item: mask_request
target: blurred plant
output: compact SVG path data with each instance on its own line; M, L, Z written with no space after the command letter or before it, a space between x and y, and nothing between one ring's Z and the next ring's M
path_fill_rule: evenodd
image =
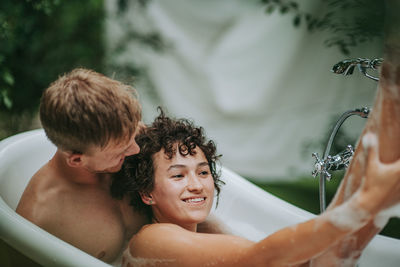
M124 34L111 49L109 58L110 58L109 64L114 67L121 67L121 63L114 66L115 63L112 59L116 58L125 53L131 44L134 43L145 46L158 52L163 52L167 47L166 42L158 31L147 31L139 28L128 19L135 8L139 12L144 12L150 0L119 0L117 3L117 14L114 18L124 31ZM136 66L131 62L125 66L129 72L134 74L138 74L142 72L141 67Z
M368 0L326 0L317 2L318 12L306 12L301 10L298 2L290 0L260 0L266 9L266 13L270 14L274 12L279 12L282 14L293 14L293 26L298 27L304 23L309 32L324 31L329 33L330 37L324 41L326 46L330 47L334 46L338 47L343 54L347 55L350 53L350 49L355 47L359 44L372 41L376 38L383 39L384 17L384 1Z
M52 0L30 1L28 0L24 2L15 3L12 1L2 1L0 11L0 39L2 44L0 48L0 107L11 109L13 105L13 101L11 95L11 91L15 84L15 80L12 68L9 64L10 58L21 46L22 36L28 33L31 27L32 28L37 17L43 14L50 15L54 7L59 4L60 0ZM36 17L24 17L28 13L36 14Z
M143 88L147 90L140 92L141 95L146 94L156 102L159 100L159 96L145 66L137 62L133 61L119 60L126 57L124 55L128 54L133 44L148 48L158 53L163 53L172 47L172 43L166 41L160 32L156 31L150 27L141 27L141 23L136 23L131 19L135 12L140 13L144 13L151 0L118 0L115 4L118 10L112 19L119 24L119 28L123 30L123 36L117 40L112 40L116 43L109 48L106 64L108 71L118 75L117 79L130 83L141 83Z
M75 67L81 66L102 71L104 50L103 43L103 1L94 0L86 1L72 0L68 1L54 0L1 0L0 5L0 128L0 139L17 131L23 130L22 126L15 122L17 117L33 117L37 108L42 91L61 74L69 71Z

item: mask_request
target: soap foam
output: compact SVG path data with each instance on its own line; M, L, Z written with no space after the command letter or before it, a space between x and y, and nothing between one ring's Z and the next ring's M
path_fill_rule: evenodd
M374 223L377 228L382 229L386 224L391 217L396 217L400 218L400 203L398 204L393 206L387 209L382 211L377 214L374 220Z
M129 248L124 251L123 255L123 259L121 267L127 267L129 263L131 267L151 266L158 266L159 264L166 263L171 263L177 261L173 259L159 259L147 258L133 257L130 252Z
M367 132L362 138L362 142L364 150L366 150L371 147L376 146L377 146L378 142L377 139L376 134L370 133L372 132Z
M359 260L360 254L361 252L356 250L347 258L338 258L337 260L338 264L334 266L349 267L353 267L357 266L357 264Z
M353 174L349 174L348 178L347 176L347 181L345 185L344 192L344 198L346 199L350 198L353 192L353 182L354 176Z
M366 211L354 204L352 200L350 200L328 211L322 215L322 219L323 217L336 227L341 229L348 230L356 230L360 228L367 223L367 222L371 217L370 213ZM352 198L357 197L358 192L353 195Z

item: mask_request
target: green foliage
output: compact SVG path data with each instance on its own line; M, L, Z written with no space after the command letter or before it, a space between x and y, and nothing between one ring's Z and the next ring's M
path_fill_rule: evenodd
M143 31L143 29L139 29L129 22L129 16L128 12L133 9L138 9L140 13L145 11L150 0L118 0L117 5L117 17L114 17L115 21L121 25L121 29L123 29L124 33L122 38L118 40L114 46L109 48L107 64L107 68L117 72L121 76L120 79L127 79L127 77L135 77L139 79L149 80L146 69L142 66L135 64L135 62L125 62L121 63L116 61L120 56L126 54L132 44L133 43L150 48L154 51L161 53L170 48L170 44L167 44L160 32L154 31Z
M325 41L325 45L329 47L338 47L343 54L348 55L351 49L362 43L369 42L376 38L383 38L384 16L384 1L368 0L322 0L318 9L318 14L302 11L297 2L290 0L260 0L266 9L266 13L270 14L277 11L283 14L289 13L293 15L293 26L298 27L304 23L310 32L321 31L325 31L329 33L330 37Z
M0 111L14 113L21 113L35 110L37 106L42 91L59 75L70 70L75 67L80 66L101 70L103 54L102 36L103 6L102 1L80 1L74 0L70 1L52 0L27 0L23 1L3 0L0 5Z
M258 182L252 181L250 177L248 179L261 188L266 191L296 206L315 214L320 214L319 199L319 184L318 179L310 177L300 177L294 181L279 181L279 180L268 182ZM332 179L326 183L326 200L329 205L337 190L344 175L343 171L333 173ZM400 226L400 218L391 218L385 228L381 232L380 234L395 238L400 239L400 233L398 230Z
M1 0L0 5L0 139L15 133L29 128L29 123L38 107L40 97L44 89L61 74L69 71L76 67L84 67L94 69L101 72L103 68L104 49L103 42L103 22L104 18L103 1L99 0L82 1L74 0L65 1L57 0Z
M156 102L160 103L160 98L152 80L149 75L145 66L133 60L128 61L124 60L119 60L131 51L132 44L146 48L158 53L164 53L173 49L173 45L171 41L167 41L159 31L152 29L145 29L136 26L134 22L131 21L132 14L139 13L145 13L147 7L151 0L119 0L116 2L117 10L116 15L112 19L120 25L120 28L123 32L123 36L117 40L112 40L116 43L112 46L108 47L108 51L107 55L106 64L107 69L112 72L115 78L133 84L142 84L141 88L147 88L139 93L142 95L146 95Z

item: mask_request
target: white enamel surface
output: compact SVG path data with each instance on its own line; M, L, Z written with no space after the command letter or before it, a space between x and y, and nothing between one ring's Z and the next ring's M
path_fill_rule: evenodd
M47 140L42 130L34 130L8 138L0 142L0 238L35 261L45 266L110 266L96 259L51 235L34 225L15 213L15 208L24 189L30 178L36 171L42 165L50 159L55 150L54 146ZM222 179L227 183L223 187L218 208L213 211L215 215L226 223L233 233L246 237L252 240L258 240L279 229L312 218L313 215L265 192L230 170L222 169ZM400 240L385 237L377 236L367 248L362 258L360 266L393 266L397 267L400 261Z

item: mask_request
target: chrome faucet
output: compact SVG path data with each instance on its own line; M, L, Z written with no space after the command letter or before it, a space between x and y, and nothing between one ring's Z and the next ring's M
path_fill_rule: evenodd
M331 71L337 74L342 74L346 76L353 74L355 67L357 67L360 72L365 76L376 81L379 81L379 78L373 76L367 73L367 69L371 69L376 71L382 64L383 60L382 58L377 58L372 60L364 58L359 58L355 59L346 59L341 61L337 63L332 67Z
M312 172L313 177L317 177L319 174L319 188L320 210L321 214L326 208L326 180L331 180L331 175L329 171L344 169L348 167L350 163L354 150L352 146L348 145L345 150L341 152L334 156L329 155L334 139L339 129L346 119L353 115L357 115L363 118L368 118L371 109L367 107L363 107L358 109L350 110L343 113L336 123L332 131L326 147L324 151L322 159L319 157L318 153L313 153L312 155L315 159L314 169Z
M348 145L345 150L334 156L329 155L333 141L339 129L347 118L353 115L357 115L363 118L368 118L371 109L367 107L363 107L363 108L347 111L343 113L335 125L333 129L324 152L322 159L319 157L318 153L313 153L312 155L315 159L314 169L311 174L315 177L319 176L319 188L320 210L321 214L326 208L326 180L331 180L331 175L329 171L344 169L348 167L354 152L353 146ZM332 67L331 71L337 74L352 75L356 67L363 75L375 81L379 81L379 78L373 76L367 73L369 69L377 71L383 62L383 58L377 58L372 60L365 58L358 58L356 59L346 59L337 63Z
M312 155L316 160L312 174L314 178L315 177L322 174L323 173L329 182L331 178L331 174L327 171L332 171L346 169L349 165L352 157L354 153L354 148L350 145L348 145L345 150L333 156L328 155L325 159L321 159L318 154L319 153L313 153Z

